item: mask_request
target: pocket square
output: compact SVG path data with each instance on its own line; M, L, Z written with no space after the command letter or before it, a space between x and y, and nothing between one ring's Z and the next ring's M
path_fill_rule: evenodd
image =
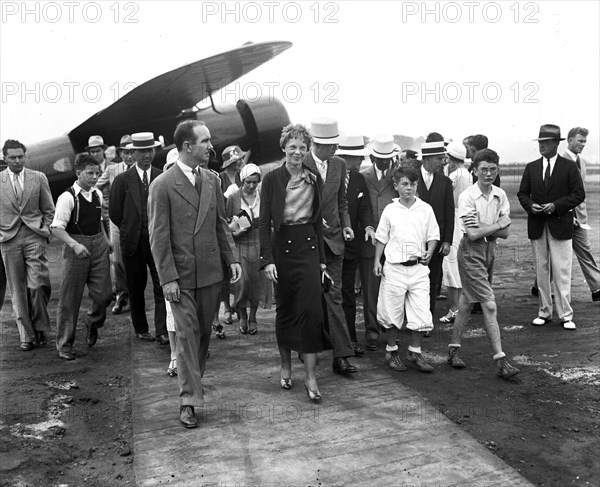
M363 192L360 192L357 197L357 198L361 198L364 194Z

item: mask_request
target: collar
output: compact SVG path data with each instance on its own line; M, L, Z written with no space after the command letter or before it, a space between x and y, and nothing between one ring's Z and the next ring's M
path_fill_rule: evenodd
M317 166L322 165L328 164L327 163L327 161L323 161L318 158L314 153L314 152L311 151L311 154L314 160L317 165Z
M555 156L549 159L547 159L544 157L542 157L542 160L545 164L546 160L549 160L551 167L553 167L558 157L558 152Z
M491 187L490 196L496 197L500 199L501 195L501 194L498 187L492 184ZM485 197L485 196L478 184L479 183L474 183L475 188L475 199L477 199L480 197Z
M421 173L424 180L428 177L428 175L432 177L432 179L435 173L431 173L424 168L424 166L421 166Z
M397 206L402 209L409 211L411 211L425 204L418 196L415 196L415 201L411 206L410 208L402 204L399 197L393 198L392 197L392 202Z
M25 168L22 169L20 173L15 173L9 168L7 168L8 175L9 173L14 181L15 176L20 177L24 175L24 172Z
M574 161L576 161L577 157L581 157L578 155L571 151L567 148L565 151L566 154Z
M185 175L189 177L194 177L193 173L193 169L196 169L199 174L199 169L199 165L194 168L189 167L178 159L177 159L176 163Z
M93 186L90 190L87 191L82 188L78 183L77 181L72 186L76 197L79 193L86 195L92 194L92 193L94 190Z
M140 178L143 178L144 171L145 173L146 171L148 179L150 179L151 167L145 170L142 170L135 162L135 167L138 174Z

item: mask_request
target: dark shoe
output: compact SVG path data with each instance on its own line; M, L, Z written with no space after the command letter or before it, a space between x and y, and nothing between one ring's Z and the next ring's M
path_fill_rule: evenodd
M450 347L448 352L449 356L447 362L454 368L465 368L466 366L465 362L461 359L459 355L460 351L460 347Z
M113 307L111 311L113 315L114 314L117 315L121 313L123 309L123 302L121 301L117 301Z
M473 304L472 310L472 314L481 314L482 312L481 304L477 302Z
M353 346L353 351L354 349L355 356L363 356L365 353L364 349L360 347L361 346L356 343L354 343Z
M257 331L257 322L249 322L248 334L252 335L256 335Z
M309 388L305 381L304 384L307 394L308 398L314 403L320 403L322 398L319 391L313 391L309 389Z
M378 349L377 339L368 339L365 347L367 351L377 351Z
M169 339L167 335L158 335L157 334L156 339L159 345L168 345L169 343Z
M353 365L349 363L347 359L343 357L333 358L333 372L335 373L344 375L357 372L357 368Z
M539 291L537 287L532 287L531 290L531 295L535 297L538 297L539 295Z
M248 323L247 319L242 318L239 322L240 323L239 328L240 333L243 334L247 334L248 332ZM213 329L215 325L213 323Z
M59 357L65 360L70 361L75 359L76 357L74 353L70 352L59 352Z
M407 361L420 370L424 372L434 372L434 367L427 363L422 356L422 354L408 351L406 359Z
M167 371L167 373L170 377L174 377L177 376L177 370L176 359L174 359L170 361Z
M214 330L217 337L217 338L221 339L225 339L226 337L223 327L220 323L213 323L212 326L213 330Z
M280 385L282 389L286 390L290 390L292 387L292 379L290 378L285 378L281 377L280 380Z
M92 347L96 344L98 336L98 332L97 328L88 327L88 329L86 339L87 344L90 349Z
M597 302L595 301L600 301L600 289L597 290L592 292L592 301Z
M21 342L20 346L20 350L23 351L31 351L33 348L33 343L31 342Z
M136 333L136 337L139 339L146 341L155 341L156 339L151 333L147 332L143 333Z
M35 342L38 346L42 346L47 344L47 341L46 336L44 331L35 331L35 334L36 338Z
M497 368L498 368L497 373L498 376L504 379L508 379L518 374L520 370L511 365L504 356L503 358L496 360Z
M197 428L198 424L194 414L194 406L180 406L180 422L187 428Z
M406 371L407 367L403 364L400 358L397 349L396 351L388 352L387 351L383 361L392 369L398 371Z
M228 325L233 323L232 312L230 311L225 311L224 313L224 317L223 322Z

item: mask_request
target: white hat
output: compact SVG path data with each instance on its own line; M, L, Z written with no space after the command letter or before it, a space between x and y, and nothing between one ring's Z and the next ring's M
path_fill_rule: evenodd
M132 133L132 144L127 144L126 149L140 149L155 148L161 146L161 142L154 140L154 134L151 132Z
M88 151L90 148L95 147L104 147L102 148L106 150L107 146L104 142L102 137L98 135L94 135L89 137L88 141L88 145L86 146L84 150Z
M166 158L166 162L163 168L163 171L169 169L178 160L179 154L178 156L178 151L176 147L173 147L167 154Z
M353 135L351 136L347 136L339 146L337 152L336 150L336 155L363 156L369 155L369 150L365 147L364 140L363 136L357 135Z
M401 150L400 146L394 142L394 139L392 135L385 134L381 135L378 135L373 141L370 154L381 159L388 159L393 157L399 154Z
M260 170L258 166L252 163L249 163L244 166L240 171L240 180L243 182L245 179L254 174L259 174L260 177L261 173Z
M313 142L323 144L339 144L345 137L339 133L338 124L336 120L324 117L320 117L311 121L311 126L309 131L313 139Z
M421 156L423 157L440 155L444 155L447 153L444 141L438 141L436 142L431 142L427 143L427 142L421 144Z
M446 149L449 155L454 158L463 161L466 159L466 149L463 144L459 142L454 141L449 143Z

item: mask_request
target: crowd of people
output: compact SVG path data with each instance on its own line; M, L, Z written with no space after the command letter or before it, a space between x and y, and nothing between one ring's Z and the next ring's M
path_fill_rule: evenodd
M481 310L498 376L506 380L518 374L503 350L492 283L497 240L508 238L511 223L508 197L500 187L500 158L482 134L467 137L461 142L448 140L436 132L430 133L418 152L400 149L391 135L379 135L367 147L363 135L341 136L336 120L318 117L308 128L298 123L284 126L279 143L284 156L282 164L267 173L237 145L224 149L222 174L207 169L213 148L209 129L202 121L188 120L179 123L173 137L175 145L162 171L152 165L159 143L149 131L122 136L116 161L108 165L103 137L94 134L75 162L76 182L53 203L46 175L26 167L26 147L18 140L7 140L1 150L8 168L0 173L0 298L3 303L7 281L23 352L47 343L50 324L47 307L51 289L46 250L51 237L63 242L62 276L56 319L56 346L60 359L73 360L79 310L86 285L92 302L86 317L86 346L94 347L112 301L114 315L129 309L135 337L172 348L167 373L179 379L180 421L187 429L198 426L194 410L204 404L203 378L212 333L225 338L218 311L224 302L224 323L232 323L236 313L241 334L258 334L257 309L276 303L275 329L280 358L280 388L292 389L292 351L297 352L305 370L304 388L310 401L317 403L322 400L317 379L317 353L331 349L332 372L345 375L359 371L351 358L375 351L385 342L384 362L396 372L411 368L430 374L434 369L421 352L425 339L433 329L436 301L442 281L448 291L450 309L438 322L453 324L447 362L456 369L467 366L460 352L464 326L476 305ZM553 319L553 304L565 330L575 330L570 292L572 252L576 254L595 301L600 300L600 272L590 245L584 190L586 162L581 156L589 132L580 126L569 130L565 155L557 155L562 133L557 125L542 125L537 138L541 157L526 165L517 196L528 217L527 228L536 259L536 280L532 289L540 303L532 325L541 326ZM365 332L363 343L356 334L356 274L360 276ZM154 333L150 332L144 295L149 272L153 284ZM398 331L406 327L410 336L406 354L399 354Z

